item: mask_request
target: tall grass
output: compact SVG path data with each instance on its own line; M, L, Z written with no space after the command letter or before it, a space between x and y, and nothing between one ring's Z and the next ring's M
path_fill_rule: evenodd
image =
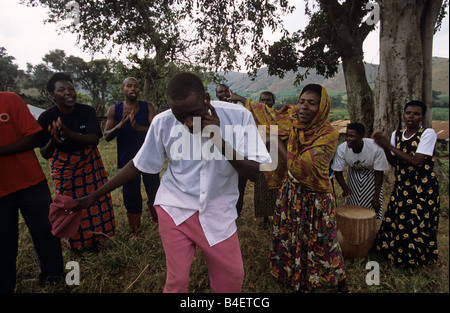
M136 241L129 241L128 225L120 187L111 193L116 217L117 230L114 237L104 240L105 249L97 253L83 252L83 257L77 260L80 266L80 285L68 285L63 281L55 285L40 286L37 279L38 265L33 249L31 238L23 219L20 217L19 250L17 261L17 293L161 293L165 282L165 258L157 226L151 222L149 213L144 211L141 231ZM404 269L393 265L371 251L364 259L345 259L349 288L354 293L449 293L449 287L449 236L448 209L449 205L448 186L441 183L441 211L438 242L439 246L439 258L435 264L414 269ZM292 291L280 285L269 273L268 253L271 241L271 229L260 227L262 220L254 218L253 195L253 184L248 182L242 215L237 222L245 273L243 293L283 293ZM201 253L197 250L191 270L189 291L193 293L206 293L211 292L206 264ZM99 147L108 175L110 178L117 172L115 142L106 143L102 140ZM368 261L377 261L380 266L380 285L366 285L366 265ZM64 262L72 261L69 251L62 239ZM43 168L51 185L48 162L40 159ZM338 204L342 204L342 190L335 184L338 197ZM392 187L385 185L385 194L389 195ZM443 158L448 169L448 153ZM326 294L335 290L318 290Z

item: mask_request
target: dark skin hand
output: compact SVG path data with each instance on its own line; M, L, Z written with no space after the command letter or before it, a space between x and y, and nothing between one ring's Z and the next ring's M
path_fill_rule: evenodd
M418 166L422 163L426 156L426 155L418 153L413 156L402 151L391 145L389 140L386 135L380 132L376 132L372 134L372 137L377 144L384 149L385 154L388 161L392 166L395 166L395 158L397 157L404 161L409 163L414 166ZM391 150L394 154L392 156Z
M70 130L64 125L58 116L58 119L48 126L48 130L50 133L51 137L49 141L41 150L42 155L45 159L49 159L53 154L56 148L56 144L60 141L61 137L69 138L89 145L98 145L99 141L99 134L85 134L85 135L74 132Z
M149 127L140 125L136 122L135 117L138 111L136 111L124 112L123 116L121 121L116 124L115 117L115 107L111 106L107 114L107 121L105 126L104 135L106 141L110 141L114 139L126 123L128 120L135 131L144 132L148 131ZM148 101L148 106L149 114L148 119L150 124L156 114L153 105Z
M239 155L223 138L220 133L216 135L213 131L210 134L210 138L212 142L216 147L221 148L221 152L224 156L227 150L228 151L232 152L232 157L227 159L233 167L237 171L242 175L251 180L254 181L258 178L259 167L259 163L252 160L249 160ZM202 132L205 127L210 125L214 125L220 127L220 120L218 116L214 107L210 103L210 101L205 101L206 106L209 110L202 119Z
M372 201L372 205L376 213L378 214L380 209L381 209L381 205L379 200L380 192L383 180L384 173L381 171L375 171L375 190L374 195ZM352 195L353 193L354 192L350 189L345 181L344 177L342 172L335 171L335 175L336 179L343 190L343 197L346 198Z
M76 199L79 203L77 207L72 210L75 211L85 208L89 208L91 206L103 196L130 181L139 175L140 171L134 166L133 160L130 160L115 176L99 189L87 196L80 198Z

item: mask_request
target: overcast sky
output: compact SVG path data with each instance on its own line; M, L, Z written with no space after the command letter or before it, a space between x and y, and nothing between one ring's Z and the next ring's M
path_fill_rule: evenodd
M19 0L0 0L0 47L5 47L7 54L15 58L15 62L21 69L25 70L27 62L35 65L42 62L43 56L51 50L60 49L65 51L67 55L72 55L81 57L86 60L91 59L91 55L80 48L76 45L76 35L69 33L58 34L57 28L55 24L44 24L43 20L46 19L47 9L40 7L28 7L19 3ZM434 39L433 56L449 58L449 17L447 15L440 31L435 35ZM379 35L377 26L377 30L371 33L366 39L364 44L365 62L379 64ZM308 21L304 14L303 0L293 0L292 3L298 8L293 14L287 17L285 22L288 29L294 31L304 27ZM104 56L100 54L95 54L94 58L113 57L115 56Z

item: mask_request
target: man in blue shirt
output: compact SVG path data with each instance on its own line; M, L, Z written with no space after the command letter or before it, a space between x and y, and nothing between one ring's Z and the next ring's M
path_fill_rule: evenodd
M105 140L110 141L117 137L118 168L122 168L134 157L141 147L154 116L155 116L155 111L151 103L144 101L138 101L140 86L137 80L132 77L127 77L122 84L122 89L125 99L123 102L117 103L109 108L104 132ZM131 239L135 239L141 222L142 207L141 182L141 175L134 179L123 186L123 198L130 227ZM143 173L142 176L144 185L148 198L147 203L151 216L153 222L157 222L157 215L153 204L157 190L159 186L159 174L147 174Z

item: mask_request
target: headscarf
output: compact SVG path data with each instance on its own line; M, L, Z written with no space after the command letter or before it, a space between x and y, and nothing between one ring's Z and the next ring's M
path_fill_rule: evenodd
M287 105L279 110L272 109L261 103L256 103L251 100L247 100L245 104L246 108L250 110L257 124L269 126L272 125L278 125L278 136L286 143L287 149L287 163L279 162L277 169L272 172L265 172L266 178L268 182L269 188L279 188L287 172L291 176L293 180L309 189L320 192L332 192L331 182L329 176L329 166L337 147L339 133L331 126L328 118L331 107L331 102L328 94L325 88L321 87L321 93L319 109L316 115L309 124L302 124L298 118L296 105ZM299 94L299 100L304 90Z

